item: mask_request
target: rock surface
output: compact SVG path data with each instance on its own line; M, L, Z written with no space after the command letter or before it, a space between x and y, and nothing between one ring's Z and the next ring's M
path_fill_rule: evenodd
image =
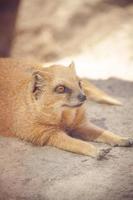
M88 52L90 54L92 53L95 59L103 59L107 58L111 60L112 58L116 59L116 55L124 61L128 61L125 63L130 66L133 62L133 41L132 37L133 33L133 4L132 0L79 0L73 1L69 0L65 1L57 0L52 1L46 0L21 0L1 0L0 3L0 46L0 56L8 56L30 58L35 58L44 62L49 61L54 61L58 59L62 59L66 57L75 56L79 54ZM120 60L118 58L117 63L118 64Z

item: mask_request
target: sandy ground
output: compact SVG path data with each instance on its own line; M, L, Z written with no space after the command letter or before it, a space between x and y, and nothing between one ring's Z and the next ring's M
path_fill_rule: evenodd
M133 200L133 148L124 148L114 147L105 160L100 161L87 157L63 151L50 147L37 147L19 140L17 139L0 137L0 200ZM124 103L124 107L119 107L103 105L99 105L91 101L88 106L88 112L91 120L102 127L107 128L115 132L126 136L133 137L133 89L133 83L114 79L110 79L107 81L95 81L99 86L115 96ZM96 144L100 148L107 145L99 144L101 145Z

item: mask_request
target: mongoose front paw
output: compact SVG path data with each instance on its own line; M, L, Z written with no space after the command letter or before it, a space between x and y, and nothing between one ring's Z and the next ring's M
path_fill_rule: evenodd
M133 139L129 138L125 138L121 140L120 143L116 144L113 145L115 146L126 147L130 147L133 146Z
M111 148L106 148L108 149L101 149L98 154L97 156L97 160L99 160L103 159L106 155L107 154L110 152Z

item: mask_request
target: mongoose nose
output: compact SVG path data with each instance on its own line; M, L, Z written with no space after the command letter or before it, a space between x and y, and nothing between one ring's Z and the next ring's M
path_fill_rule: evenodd
M77 99L81 101L79 102L84 102L86 100L86 96L84 94L80 93L77 97L79 98Z

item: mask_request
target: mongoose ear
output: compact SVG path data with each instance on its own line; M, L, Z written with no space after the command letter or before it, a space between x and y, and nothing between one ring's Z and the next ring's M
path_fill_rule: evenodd
M41 94L42 91L44 86L44 78L43 73L42 75L40 71L35 71L37 72L33 72L32 77L33 75L33 79L32 92L34 95L37 100Z
M74 73L76 74L76 71L74 62L72 61L69 66L69 67L73 72Z

